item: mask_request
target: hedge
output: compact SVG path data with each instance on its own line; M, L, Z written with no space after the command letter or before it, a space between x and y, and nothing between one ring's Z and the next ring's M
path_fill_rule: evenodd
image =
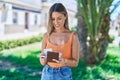
M20 39L12 40L8 40L0 41L0 51L1 51L5 49L15 48L16 47L25 45L30 44L36 42L40 42L42 39L42 34L37 35L39 36L34 36L27 38Z

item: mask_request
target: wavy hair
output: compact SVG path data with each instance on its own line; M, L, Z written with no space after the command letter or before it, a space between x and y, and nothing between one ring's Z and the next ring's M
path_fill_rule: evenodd
M56 3L52 5L49 11L49 15L48 26L47 31L49 35L53 32L55 28L54 27L52 23L52 14L53 12L57 12L62 13L65 17L66 15L65 25L64 23L64 28L69 30L68 19L68 14L66 9L63 5L62 3Z

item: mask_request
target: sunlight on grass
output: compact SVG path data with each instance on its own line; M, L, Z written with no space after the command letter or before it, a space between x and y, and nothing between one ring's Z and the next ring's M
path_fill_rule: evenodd
M120 48L115 46L109 45L109 46L107 50L107 55L106 59L102 61L99 65L96 65L92 67L85 65L85 62L81 61L80 60L79 64L77 68L74 68L72 69L73 73L73 80L120 80L120 58L119 54L120 52Z
M32 48L30 45L28 46L21 47L9 50L5 50L1 52L0 53L0 63L5 62L10 63L8 64L13 65L9 68L11 69L5 70L0 70L0 80L19 80L17 79L22 80L40 80L41 73L43 66L40 64L39 59L39 55L41 51L39 47L41 45L37 44L34 44L36 45L32 45ZM120 52L120 48L115 46L109 45L107 52L107 54L106 59L99 64L92 67L86 65L85 61L81 60L80 61L78 67L74 68L72 68L73 76L73 80L120 80L120 63L120 58L119 54ZM16 77L15 75L16 73Z
M15 72L16 69L15 68L11 68L10 71L11 72Z
M40 54L40 51L41 53L40 48L41 43L33 43L35 44L26 45L28 46L18 47L14 49L7 50L1 51L2 55L2 56L6 56L6 57L11 55L15 57L23 58L23 59L27 57L29 55L35 55L30 53L32 52L39 51ZM39 57L39 55L36 56Z
M0 80L5 80L5 76L1 76Z
M112 46L114 45L110 44L109 45L107 52L108 54L117 55L118 56L120 52L120 47Z
M3 76L1 77L0 78L0 80L9 80L7 79L12 80L40 80L41 72L43 65L42 67L39 61L39 55L41 51L40 48L40 43L35 43L33 44L21 47L18 47L14 49L6 50L0 52L0 58L1 62L4 62L1 64L4 64L5 69L6 67L5 71L3 67L3 70L0 70L0 76ZM10 64L8 68L6 63L9 63Z

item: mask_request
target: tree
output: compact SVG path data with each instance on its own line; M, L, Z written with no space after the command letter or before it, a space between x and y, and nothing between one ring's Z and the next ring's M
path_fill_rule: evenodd
M81 49L84 55L84 56L88 63L93 64L100 62L101 60L105 58L106 54L106 50L108 45L109 39L108 31L109 31L110 15L109 8L111 5L113 1L114 0L78 0L78 25L77 32L79 37L80 43L82 48Z

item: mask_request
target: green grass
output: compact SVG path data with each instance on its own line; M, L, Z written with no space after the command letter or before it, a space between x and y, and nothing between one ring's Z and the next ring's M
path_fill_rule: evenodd
M74 80L120 80L120 58L119 54L120 52L120 48L118 47L112 46L110 44L107 50L107 56L105 60L103 61L98 65L96 65L92 67L86 65L84 61L80 60L79 64L77 68L73 68L72 70L73 72L73 76Z
M40 52L40 47L37 47L40 46L39 42L37 46L35 43L35 47L34 45L26 46L25 46L22 48L19 47L19 48L8 50L2 51L0 54L0 63L4 65L6 65L0 69L0 80L40 80L41 74L41 73L43 66L40 65L39 59L39 55L41 51Z
M0 52L0 80L40 80L41 74L41 73L43 66L40 64L39 59L39 55L41 51L39 46L40 46L38 42L37 45L30 45L25 47L19 48L8 50L7 50ZM107 56L105 60L103 61L98 65L92 66L94 67L87 66L85 62L82 60L80 60L78 67L74 68L72 68L73 76L73 80L120 80L119 75L120 77L120 58L119 54L120 52L120 48L109 45L107 52ZM3 67L1 67L1 64L6 65Z

